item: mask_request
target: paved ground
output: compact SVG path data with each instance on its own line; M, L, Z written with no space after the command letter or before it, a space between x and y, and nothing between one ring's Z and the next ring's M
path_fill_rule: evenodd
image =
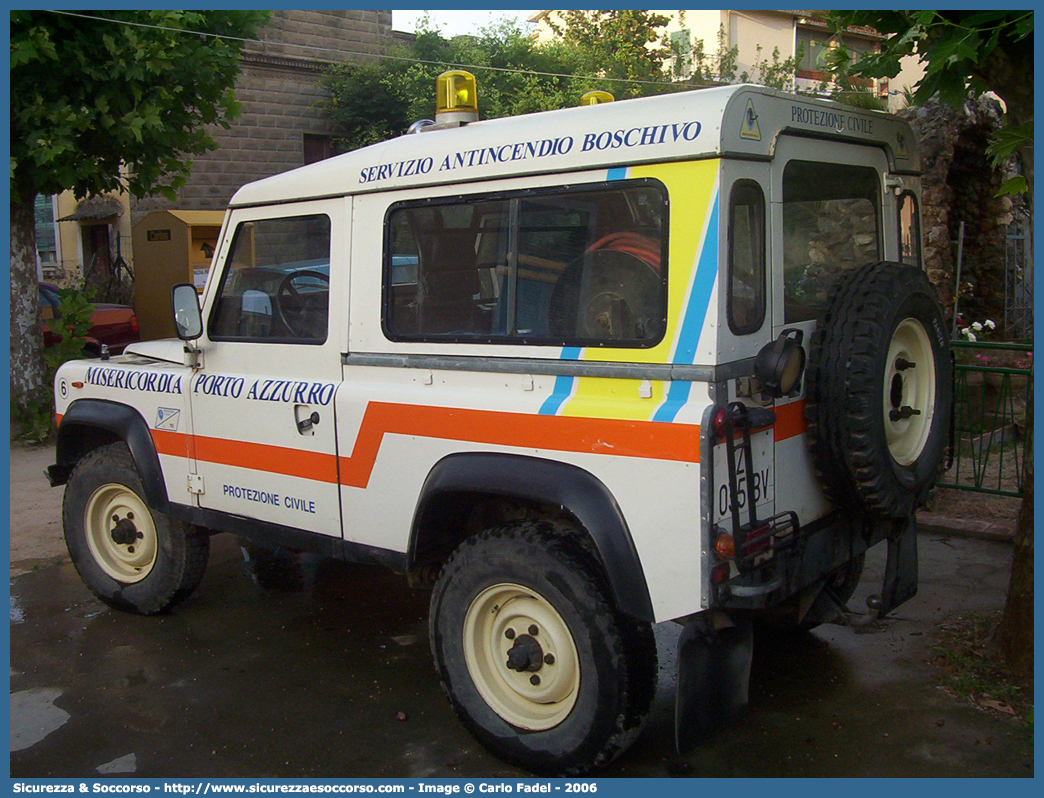
M507 776L521 773L485 753L460 726L439 690L426 641L427 593L407 589L404 579L380 569L303 557L297 588L266 593L249 575L236 540L226 535L216 539L210 567L194 597L165 617L143 618L112 611L92 598L63 554L58 522L60 490L51 490L40 475L51 450L12 451L11 696L11 776L87 776L101 773L146 776ZM938 675L928 663L932 637L942 620L1002 606L1012 548L1005 543L928 533L920 535L921 592L882 625L862 631L830 626L804 636L757 640L749 713L708 744L684 757L673 753L673 652L678 626L657 626L662 680L647 730L631 751L601 775L612 776L1032 776L1033 745L1023 725L957 700L939 687ZM875 588L883 571L882 557L872 555L853 607Z

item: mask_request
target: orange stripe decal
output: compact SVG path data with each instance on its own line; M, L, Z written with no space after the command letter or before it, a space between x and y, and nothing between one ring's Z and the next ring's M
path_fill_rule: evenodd
M658 422L554 416L372 402L367 405L352 454L340 458L341 484L364 489L367 485L385 434L392 434L547 450L591 453L697 463L699 459L699 426Z
M278 446L150 429L158 453L228 466L250 469L337 484L339 471L342 485L366 489L385 435L392 434L530 449L587 453L694 463L699 463L700 429L698 425L658 422L540 415L372 402L367 405L351 456L345 457Z
M780 441L801 435L805 433L808 425L804 413L806 401L800 400L776 408L775 441Z
M691 424L545 415L370 402L365 410L352 453L345 457L266 444L239 441L151 429L157 453L336 484L339 472L341 485L366 489L384 438L388 434L540 450L588 453L699 464L700 426ZM803 434L807 431L803 400L776 407L775 441L780 441Z
M335 455L297 450L292 448L209 437L194 436L195 454L197 460L235 467L252 469L329 483L337 483L337 460Z

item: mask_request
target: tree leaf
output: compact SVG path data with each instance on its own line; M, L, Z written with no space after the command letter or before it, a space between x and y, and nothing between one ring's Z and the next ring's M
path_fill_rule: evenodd
M1023 195L1028 193L1028 185L1025 177L1020 175L1012 178L1004 182L994 196L998 198L1007 195Z

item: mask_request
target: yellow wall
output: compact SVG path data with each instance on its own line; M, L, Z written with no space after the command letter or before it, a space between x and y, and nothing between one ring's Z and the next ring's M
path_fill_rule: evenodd
M84 261L83 228L92 222L64 221L57 223L58 235L58 251L57 255L60 271L59 275L46 277L62 286L78 284L83 275ZM124 192L117 195L123 207L123 213L117 218L116 227L121 238L120 244L122 257L133 268L129 195ZM57 207L56 218L62 218L75 212L79 203L71 190L57 195ZM115 256L115 242L111 246L111 253Z

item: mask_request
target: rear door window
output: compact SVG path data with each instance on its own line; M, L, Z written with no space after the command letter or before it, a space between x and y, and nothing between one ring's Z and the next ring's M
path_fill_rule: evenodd
M783 204L784 315L786 324L813 319L825 308L841 279L854 270L881 260L880 193L878 174L874 168L831 163L791 160L784 169L782 182Z

